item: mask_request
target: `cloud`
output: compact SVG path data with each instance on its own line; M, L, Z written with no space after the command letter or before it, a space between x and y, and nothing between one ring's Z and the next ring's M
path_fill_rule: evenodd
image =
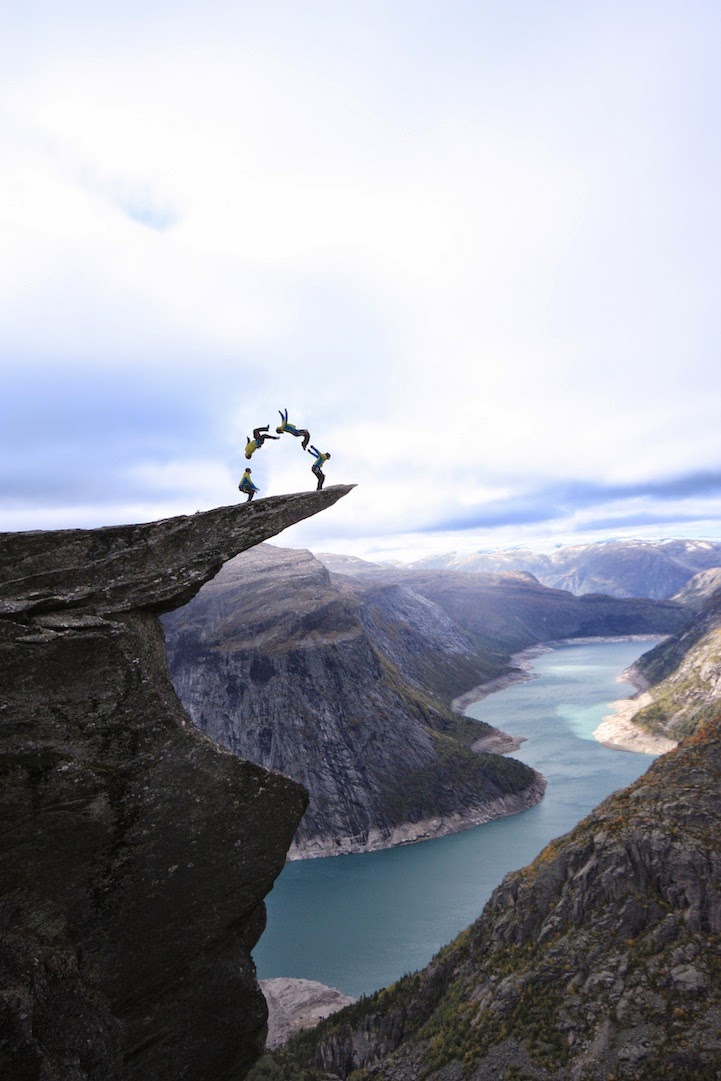
M442 533L547 522L582 514L589 509L602 505L619 504L623 506L641 499L666 500L667 512L655 511L655 521L693 521L693 515L683 515L679 518L672 510L673 501L697 497L714 497L721 493L721 472L708 471L671 478L622 484L608 484L577 480L572 480L540 488L523 495L497 500L455 516L441 518L418 528L423 532L437 532ZM648 524L649 514L640 508L637 513L609 517L603 520L621 525ZM588 529L599 528L598 521L583 518L583 527Z
M14 11L6 41L0 98L4 161L0 182L3 407L9 422L2 446L5 521L54 522L142 513L231 498L246 433L286 405L333 454L328 481L359 481L359 489L332 512L333 536L371 545L475 542L476 537L593 529L593 522L681 514L680 504L694 502L712 521L721 459L721 382L718 365L721 228L715 40L719 16L705 5L659 3L651 15L640 8L459 4L444 12L432 4L368 5L210 5L126 6L102 12L72 1L60 11L34 0ZM307 462L285 444L257 456L264 493L309 487Z

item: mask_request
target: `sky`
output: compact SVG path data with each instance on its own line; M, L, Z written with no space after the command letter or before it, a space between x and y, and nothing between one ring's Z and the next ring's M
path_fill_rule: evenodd
M88 527L160 519L237 502L246 438L257 425L277 425L281 408L330 457L325 482L358 485L333 508L285 532L279 543L379 560L519 545L538 549L621 536L721 538L721 66L721 6L714 0L272 0L0 2L0 531ZM301 441L285 435L257 451L250 464L261 497L316 487Z

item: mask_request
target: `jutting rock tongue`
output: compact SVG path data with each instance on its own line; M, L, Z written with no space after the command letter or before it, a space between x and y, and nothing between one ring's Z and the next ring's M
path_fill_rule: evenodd
M1 831L0 966L0 1077L68 1081L241 1079L263 1047L267 1012L249 955L266 921L263 899L280 870L308 797L299 785L221 750L191 725L168 679L163 636L156 614L186 603L229 557L332 505L351 488L338 486L141 525L0 535L0 800L5 828Z

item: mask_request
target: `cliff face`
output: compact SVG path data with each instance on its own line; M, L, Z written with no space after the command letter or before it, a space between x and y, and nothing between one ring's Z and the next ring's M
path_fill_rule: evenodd
M298 785L220 750L191 725L168 679L163 634L155 614L184 603L234 554L331 505L350 489L336 487L142 525L1 535L0 546L0 681L0 758L3 829L0 835L0 1033L0 1075L14 1081L241 1079L264 1045L266 1011L249 953L265 924L263 899L280 870L307 797Z
M715 567L700 572L695 575L671 598L686 605L695 611L701 610L709 599L721 588L721 567Z
M644 777L604 802L569 834L550 844L528 868L508 876L490 899L479 920L440 953L426 969L341 1012L276 1053L264 1074L278 1081L304 1076L403 1081L425 1078L441 1081L482 1081L526 1077L544 1081L690 1081L721 1076L721 806L717 797L721 780L721 719L715 718L674 751L657 760Z
M372 603L362 604L351 588L337 583L309 552L261 547L236 558L183 609L164 618L170 669L177 691L197 726L234 752L300 781L311 794L310 806L296 834L291 854L308 856L367 850L459 829L530 805L539 799L545 783L534 771L516 761L470 751L470 745L490 728L459 716L428 690L435 674L452 672L466 687L482 678L498 661L481 652L434 604L396 585L373 595Z
M647 689L639 702L643 706L633 716L633 721L652 732L677 740L692 733L698 726L717 714L721 708L721 591L717 591L706 600L687 629L657 646L635 665L632 672ZM698 596L697 591L694 596L694 605Z

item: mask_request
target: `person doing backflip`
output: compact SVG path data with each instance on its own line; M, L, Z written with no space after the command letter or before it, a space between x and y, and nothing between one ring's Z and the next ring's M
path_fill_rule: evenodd
M250 502L255 494L259 489L254 484L251 479L251 471L250 467L247 467L244 472L239 483L238 487L240 491L248 496L248 502Z
M287 408L283 411L278 411L281 418L281 425L275 429L279 435L286 431L291 435L303 438L302 446L303 450L307 449L310 437L309 431L305 429L300 429L288 421L288 411Z
M323 487L325 476L322 470L323 464L331 457L330 453L321 453L312 444L308 452L312 454L316 460L312 466L312 471L317 479L317 490L321 490Z
M274 440L279 440L279 435L273 436L264 433L268 433L269 429L269 425L254 429L252 441L248 436L245 451L245 458L249 460L255 451L260 449L265 441L269 439Z

